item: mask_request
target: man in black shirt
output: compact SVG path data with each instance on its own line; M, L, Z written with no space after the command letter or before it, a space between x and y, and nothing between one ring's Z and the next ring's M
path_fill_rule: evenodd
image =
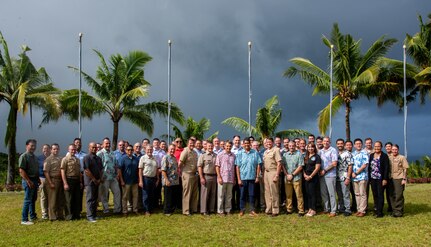
M88 221L93 223L96 222L96 212L97 208L98 188L100 183L101 185L102 164L101 158L96 155L97 151L97 146L95 142L91 142L88 147L89 147L89 154L84 157L84 181L86 189L87 213L87 217Z

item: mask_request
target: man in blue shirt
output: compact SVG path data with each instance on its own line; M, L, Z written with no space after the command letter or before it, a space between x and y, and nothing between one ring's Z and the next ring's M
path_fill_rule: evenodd
M131 200L133 205L132 208L134 213L138 215L138 168L139 162L138 158L133 155L133 148L130 144L126 149L126 155L121 160L118 171L123 194L122 201L122 205L123 215L127 216L128 211L127 202Z
M244 150L239 151L236 157L235 163L236 167L236 171L238 179L238 184L240 187L240 216L244 215L246 203L246 194L248 194L249 203L250 211L250 216L256 216L254 205L254 191L255 183L259 182L258 176L260 173L260 164L263 163L260 156L255 150L251 149L251 145L249 139L243 139Z
M353 164L352 175L357 206L357 212L356 216L361 217L365 216L366 209L367 205L367 198L366 189L368 182L368 165L369 157L366 151L362 150L362 146L363 144L362 140L358 138L354 140L354 144L355 150L352 154L353 156Z

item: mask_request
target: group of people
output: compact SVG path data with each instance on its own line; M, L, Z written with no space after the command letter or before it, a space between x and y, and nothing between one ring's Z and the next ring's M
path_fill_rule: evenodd
M363 217L367 211L370 186L373 196L375 217L383 217L385 194L389 212L395 217L401 217L404 212L404 200L403 193L407 175L408 163L405 157L399 154L398 144L375 142L370 138L364 139L365 149L361 139L350 140L336 139L336 148L331 146L331 138L311 135L307 139L266 138L260 142L251 137L242 139L236 134L231 140L221 141L218 137L209 142L191 137L183 149L183 140L177 138L170 144L155 138L151 142L147 138L133 145L121 139L116 150L112 152L110 139L105 137L101 143L89 142L87 154L82 149L81 139L77 138L68 147L67 154L61 158L59 144L43 145L41 156L35 156L36 140L30 138L26 143L26 152L19 157L19 169L25 193L21 224L30 225L37 219L35 204L39 188L42 218L52 220L75 220L80 218L84 193L86 204L86 217L89 222L96 222L96 211L100 201L104 214L110 213L108 200L111 191L113 198L113 213L127 216L131 213L151 215L157 207L163 208L163 213L169 217L177 208L187 217L197 212L203 215L216 214L223 216L239 211L240 216L244 215L248 206L248 214L254 217L261 211L273 217L278 216L282 208L290 215L297 209L298 216L312 217L317 214L318 208L331 217L341 214L349 217L354 211L358 217Z

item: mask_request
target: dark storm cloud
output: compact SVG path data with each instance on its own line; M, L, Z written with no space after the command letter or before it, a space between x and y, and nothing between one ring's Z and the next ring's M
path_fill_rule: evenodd
M424 1L367 1L287 1L283 0L263 1L229 1L225 0L211 1L192 0L176 1L161 0L157 1L26 1L26 8L21 8L23 3L7 0L0 16L0 29L7 39L12 54L16 55L21 44L27 44L34 50L29 54L36 65L46 67L56 85L61 88L77 88L78 75L66 68L67 64L77 66L78 56L77 34L83 31L83 69L93 76L99 63L97 56L91 49L98 49L107 57L114 53L126 54L130 50L141 49L149 53L154 59L146 66L146 79L152 83L149 100L165 100L167 87L167 40L172 39L172 98L183 110L186 115L198 119L206 117L212 121L212 132L220 130L223 138L229 138L236 132L219 123L229 116L237 116L248 119L248 85L247 42L251 40L253 44L252 51L253 111L262 106L267 99L275 94L279 95L284 117L280 128L303 128L317 134L316 119L318 113L328 101L328 95L311 97L312 89L298 78L282 78L283 71L290 66L289 59L296 56L310 59L323 69L328 67L328 51L321 41L322 35L329 36L333 23L338 22L343 33L350 33L357 39L362 38L364 50L381 35L386 34L400 40L387 56L402 60L401 45L406 33L417 33L417 12L425 16L429 7ZM374 100L361 99L353 104L352 121L352 136L365 137L369 135L379 139L392 139L402 143L402 114L391 102L378 109ZM18 149L22 150L24 140L31 135L44 143L58 142L65 146L77 133L77 124L62 120L31 131L28 116L19 118ZM409 109L410 153L425 154L426 139L416 129L429 120L429 104L424 106L414 103ZM107 114L83 122L84 142L112 135L112 125ZM120 124L120 136L134 142L145 136L137 128L122 120ZM344 108L334 120L334 137L344 137ZM155 137L166 132L166 118L155 118ZM5 123L8 109L3 104L0 108L0 119ZM40 120L40 113L35 112L35 127ZM4 131L1 131L0 138L4 139ZM391 125L386 127L389 118Z

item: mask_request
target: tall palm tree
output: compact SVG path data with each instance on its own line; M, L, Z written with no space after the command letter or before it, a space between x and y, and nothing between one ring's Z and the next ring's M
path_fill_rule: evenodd
M279 136L280 137L299 137L308 135L309 133L306 131L298 129L292 129L277 131L277 129L281 121L282 117L282 111L279 105L278 95L274 95L274 96L267 100L264 107L258 109L256 115L255 126L250 126L248 122L245 120L238 117L231 117L226 119L221 123L228 125L232 127L236 130L243 133L247 133L251 127L251 131L252 135L258 138L263 139L269 137Z
M90 118L95 114L108 113L113 124L113 129L112 148L115 150L117 146L119 127L119 122L124 118L128 120L135 125L148 134L152 135L154 128L152 117L153 113L163 116L167 115L168 109L168 103L165 101L160 101L150 102L142 104L141 99L148 96L150 83L144 79L144 67L152 58L146 53L142 51L131 51L125 56L118 54L111 55L109 59L109 65L105 60L104 56L98 51L94 50L100 59L101 64L96 71L96 80L85 72L81 72L86 82L92 89L95 95L84 92L82 95L82 115ZM78 116L78 89L65 91L62 95L61 100L62 108L71 120L76 120ZM176 104L171 103L171 115L174 120L180 123L184 121L183 114ZM45 120L50 121L49 116ZM72 69L77 70L77 68L71 67Z
M408 34L406 36L405 42L408 54L412 59L414 63L418 68L419 71L415 78L417 81L417 85L416 90L420 92L421 100L423 104L425 100L425 96L431 92L431 12L428 16L428 23L423 23L422 16L418 15L419 25L420 31L412 36Z
M335 115L344 104L345 110L345 117L346 139L350 140L350 134L351 130L350 121L351 105L353 101L361 97L372 98L376 98L379 106L388 101L393 101L400 105L403 100L400 93L402 89L403 65L402 61L385 58L383 57L396 41L395 39L388 39L383 35L372 44L364 54L361 54L361 40L354 40L352 36L348 34L343 35L339 29L338 24L334 24L330 39L323 36L322 41L329 49L332 44L334 48L333 87L335 93L332 99L332 115ZM330 75L323 69L314 64L310 60L303 58L297 57L289 60L296 65L290 67L284 72L284 76L290 78L298 75L306 82L314 87L313 95L320 93L325 94L329 93L330 89ZM318 128L322 135L328 130L329 121L330 103L319 112L318 121ZM408 89L414 88L414 82L412 78L414 75L414 68L408 65Z
M205 138L205 134L209 131L211 124L210 120L206 118L202 118L201 120L197 121L192 118L193 117L189 117L185 120L184 127L184 131L181 131L180 127L175 125L173 125L173 129L175 137L170 138L172 139L179 138L183 141L184 144L191 136L195 137L199 140L204 140L204 138L207 139L211 140L216 137L219 133L218 131L212 134ZM166 135L162 136L166 138Z
M59 90L53 86L47 73L43 67L38 69L33 65L26 53L31 50L28 46L23 45L17 59L10 56L7 43L0 31L0 41L2 45L3 51L0 50L0 102L6 102L9 106L9 111L6 130L5 143L8 148L8 166L7 185L14 184L15 175L16 151L16 141L18 114L20 111L24 116L30 109L30 115L34 107L41 109L45 113L55 118L60 116L60 110L58 100Z

